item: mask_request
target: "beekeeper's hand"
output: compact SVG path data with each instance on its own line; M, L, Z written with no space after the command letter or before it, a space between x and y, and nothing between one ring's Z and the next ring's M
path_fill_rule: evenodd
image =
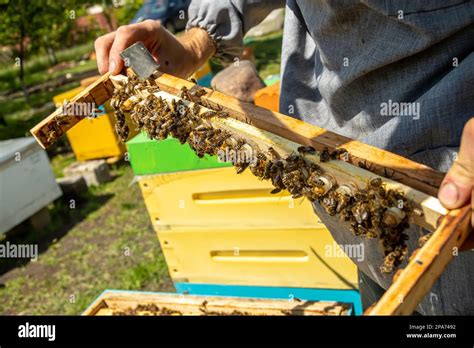
M186 78L201 66L215 53L215 46L205 30L198 28L193 28L178 38L173 35L162 26L159 21L151 20L146 20L139 23L127 25L119 27L116 31L99 37L95 42L95 47L99 72L103 74L109 71L114 75L119 74L124 67L124 61L120 58L119 53L134 43L140 41L146 46L160 66L161 71L172 74L176 76Z
M466 124L463 131L459 153L453 165L448 172L445 177L439 191L438 197L441 202L446 208L451 209L459 208L470 202L471 208L474 208L474 133L474 118L471 118ZM465 246L470 248L474 246L474 233L471 234ZM474 228L474 214L471 214L471 221Z

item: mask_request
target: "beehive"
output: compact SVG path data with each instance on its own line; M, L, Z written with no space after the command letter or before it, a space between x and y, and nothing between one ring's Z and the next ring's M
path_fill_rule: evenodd
M0 141L0 234L4 233L31 216L62 195L61 191L55 180L46 152L40 148L33 137L22 138Z
M279 110L280 85L278 81L277 83L271 85L263 88L257 91L254 97L255 101L255 105L263 107L273 111L278 112Z
M139 176L138 180L149 215L161 244L171 276L176 285L217 284L225 286L251 286L289 288L328 289L352 292L357 288L356 266L347 257L327 257L325 248L335 245L330 234L314 213L310 203L306 200L293 200L286 191L271 195L272 184L267 181L260 181L247 171L239 175L234 174L236 169L220 162L214 157L197 158L187 144L181 145L176 139L170 138L160 142L149 140L142 134L127 143L132 167ZM323 300L329 292L316 299Z
M350 315L352 311L352 306L346 303L306 301L302 302L290 302L286 300L276 300L249 298L242 298L215 296L197 296L162 293L149 293L134 291L127 291L107 290L102 294L84 311L83 315L90 316L115 315L183 315L187 316L206 315L311 315L322 315L341 316Z

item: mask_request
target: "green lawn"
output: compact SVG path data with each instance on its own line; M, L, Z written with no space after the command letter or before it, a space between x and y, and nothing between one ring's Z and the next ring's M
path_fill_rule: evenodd
M25 136L29 136L29 129L50 113L54 111L53 96L59 94L79 86L79 81L74 81L56 88L37 92L29 96L29 104L26 100L23 95L13 98L5 98L0 101L0 113L3 115L6 125L0 124L0 140ZM57 72L50 76L58 76L61 74L74 73L78 73L95 69L96 65L96 61L88 61L83 64Z
M266 79L269 75L279 74L280 70L282 43L282 32L277 32L266 35L259 38L249 40L246 45L253 48L255 59L256 67L259 74L262 79Z
M174 291L168 274L167 267L156 236L153 230L137 184L128 187L133 178L133 174L129 165L124 165L115 171L116 179L90 191L84 198L76 203L76 209L70 209L68 203L60 198L50 209L53 216L53 222L46 230L39 233L32 232L14 239L18 243L39 243L41 252L37 261L14 268L0 277L0 314L79 314L105 289L143 290L154 291Z
M72 73L78 69L80 70L83 63L71 68L64 70L55 72L51 74L47 73L47 70L50 66L50 62L46 56L37 56L33 57L27 57L25 64L25 82L27 86L42 83L60 75L64 75L69 72ZM0 70L0 91L13 90L20 89L19 71L19 67L15 65L13 59L11 64L6 66ZM81 57L90 53L94 48L92 41L74 47L58 51L56 55L59 63L64 62L78 61Z

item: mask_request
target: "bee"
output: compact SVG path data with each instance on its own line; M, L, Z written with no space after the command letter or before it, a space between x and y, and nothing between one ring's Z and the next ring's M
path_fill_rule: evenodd
M198 89L192 92L192 95L198 98L200 98L206 94L207 94L207 91L203 88L199 88L201 89Z
M304 161L303 163L301 157L296 154L291 154L284 160L286 161L286 165L285 170L289 172L290 172L299 168L303 167Z
M337 202L336 212L339 213L341 213L350 203L352 199L352 198L349 194L341 193L338 192L336 196Z
M382 179L377 177L378 178L374 178L369 181L369 185L367 185L371 188L377 188L381 186L382 184Z
M332 190L323 198L321 203L326 212L331 216L332 216L336 215L338 202L335 191Z
M216 116L220 118L225 118L229 117L229 113L221 110L217 111L216 112Z
M433 234L433 232L430 232L422 236L418 239L418 244L420 248L426 243Z
M257 154L254 161L252 161L249 165L249 167L251 171L256 177L261 178L263 177L266 169L267 163L269 162L266 156L263 152L257 151Z
M367 203L357 203L359 204L355 204L352 208L351 211L356 221L356 222L360 224L364 222L368 219L370 215L370 211L369 206Z
M304 155L305 154L315 154L316 152L315 148L311 146L301 146L297 148L297 150L300 154Z
M53 129L51 130L50 130L47 136L47 142L49 143L53 143L58 136L58 132L55 132L57 131Z
M55 116L54 121L55 119L55 123L59 126L65 125L69 123L68 118L65 116Z
M343 148L339 148L330 153L330 158L334 160L339 160L341 159L345 161L345 162L349 162L349 154L347 150Z
M283 173L282 178L282 182L283 184L292 195L293 198L298 198L302 197L302 189L304 184L304 180L302 179L301 172L297 169L293 171L288 173Z
M308 169L308 170L310 174L309 176L315 175L319 176L323 175L324 172L322 168L318 165L314 163L311 163Z
M216 115L218 114L214 111L213 111L209 110L211 111L207 111L201 114L200 113L200 117L205 118L209 118L218 116Z
M201 107L198 103L194 103L191 110L194 115L197 116L199 115L199 112Z
M358 235L358 223L355 221L351 221L350 224L350 228L351 232L355 235Z
M354 199L359 202L364 202L368 201L367 192L366 190L358 190L354 195Z
M272 147L269 147L268 150L269 153L273 159L277 159L277 160L281 158L277 151Z
M177 95L181 98L187 100L192 100L191 96L190 95L189 91L186 86L182 86L179 94Z
M331 159L329 151L330 150L326 147L324 147L324 148L320 155L320 162L327 162Z

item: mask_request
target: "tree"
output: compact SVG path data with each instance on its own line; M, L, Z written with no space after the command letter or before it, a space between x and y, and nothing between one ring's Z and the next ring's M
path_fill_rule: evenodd
M2 3L0 10L0 46L10 46L15 56L15 65L19 65L20 69L19 76L22 89L26 99L28 100L28 95L24 79L24 64L26 40L26 35L29 28L25 15L28 7L25 0L18 0L14 1L7 1L6 3Z
M72 27L74 21L67 18L68 10L73 9L85 2L80 0L65 0L61 1L47 0L37 0L33 1L25 0L2 0L0 3L0 46L10 46L14 56L15 64L19 66L19 75L21 87L26 98L28 101L28 95L25 82L25 62L28 55L39 52L43 50L49 54L51 64L56 64L57 60L54 50L64 44L64 40Z

